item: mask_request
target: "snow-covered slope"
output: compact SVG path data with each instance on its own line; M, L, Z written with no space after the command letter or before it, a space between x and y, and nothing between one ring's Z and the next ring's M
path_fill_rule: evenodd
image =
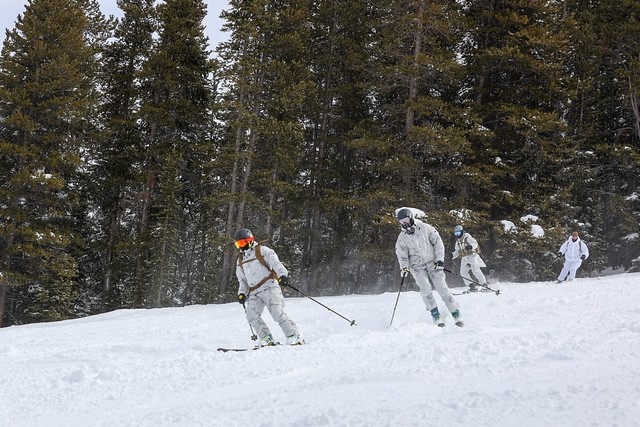
M250 331L239 303L152 310L124 310L78 320L0 329L0 426L486 426L639 426L640 416L640 274L622 274L599 279L578 279L571 284L536 283L495 285L503 294L474 294L457 296L467 327L456 328L448 316L445 330L431 324L417 292L402 292L392 328L388 327L397 295L324 297L317 300L358 323L355 327L307 298L287 298L287 310L310 344L298 347L277 347L239 353L216 352L220 346L251 346ZM277 338L283 340L282 333L264 313Z

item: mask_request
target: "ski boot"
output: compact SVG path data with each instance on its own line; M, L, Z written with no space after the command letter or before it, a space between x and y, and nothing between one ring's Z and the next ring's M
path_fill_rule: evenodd
M273 339L272 335L270 334L268 334L266 335L260 339L259 344L260 347L270 346L274 346L277 344L276 343Z
M430 311L434 322L438 327L445 327L445 325L444 321L440 315L438 308L436 307Z
M286 343L288 345L292 345L290 346L297 345L301 345L305 343L305 341L297 334L295 334L288 337L287 336Z
M462 320L459 310L457 310L451 313L453 318L455 322L455 325L459 327L463 327L464 326L464 322Z

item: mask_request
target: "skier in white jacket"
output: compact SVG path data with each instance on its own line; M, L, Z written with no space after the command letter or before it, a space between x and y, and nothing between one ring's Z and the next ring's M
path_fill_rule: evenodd
M560 256L564 255L565 261L563 268L557 280L557 283L561 283L566 280L570 281L574 279L577 271L581 265L583 260L587 259L589 256L589 251L587 245L581 240L577 231L573 231L571 236L563 243L558 253Z
M284 311L284 299L281 286L288 286L288 272L279 259L275 251L256 242L251 230L245 228L237 231L234 237L236 247L241 251L238 261L236 272L239 284L238 295L238 302L246 308L246 319L259 336L259 346L267 346L276 344L268 327L261 317L265 307L281 328L287 338L285 342L289 345L298 345L304 342L300 337L296 324L292 321Z
M445 323L439 312L438 306L431 288L430 279L452 315L457 326L464 326L459 309L450 292L446 282L444 270L444 245L440 236L436 229L432 226L414 218L413 213L409 208L401 208L396 215L403 229L396 240L396 253L402 276L405 277L410 271L420 289L420 293L427 309L431 313L434 323L440 327L444 327Z
M487 267L479 254L479 246L477 241L467 231L466 233L461 225L457 225L454 229L454 234L457 238L455 244L455 250L452 255L454 260L462 256L460 267L460 276L463 278L465 285L469 287L469 292L477 292L477 285L471 279L471 272L480 285L486 285L487 281L480 267Z

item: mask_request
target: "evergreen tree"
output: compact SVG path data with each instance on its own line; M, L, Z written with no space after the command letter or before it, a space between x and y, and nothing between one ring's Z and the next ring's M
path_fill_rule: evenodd
M488 131L473 139L473 153L472 162L479 173L467 181L483 198L475 200L479 208L490 211L490 218L499 219L515 214L531 213L540 205L547 211L554 211L558 206L546 205L546 201L557 193L558 184L563 184L558 176L562 159L572 155L573 148L570 141L563 137L567 132L563 108L570 96L571 80L567 72L566 59L570 52L567 32L573 21L563 15L562 2L501 0L488 3L483 1L469 1L467 15L474 25L463 54L468 67L469 90L468 99L479 119L476 125Z
M640 215L637 208L637 196L640 192L640 157L638 125L640 117L638 113L640 63L638 59L640 54L640 5L633 1L618 0L610 2L593 2L579 1L571 2L568 10L578 23L574 37L575 54L572 62L573 72L579 79L578 90L570 105L568 115L580 151L567 166L568 173L578 182L584 183L573 188L567 223L576 217L589 224L588 235L597 246L592 261L604 265L629 267L632 260L640 255L640 240L628 237L639 232Z
M123 10L123 18L119 21L114 33L114 38L105 50L105 65L101 74L104 85L104 92L101 116L105 130L95 151L97 160L91 170L93 189L91 198L97 206L96 212L96 228L89 251L91 255L84 264L86 280L93 291L89 294L100 301L97 309L130 306L132 296L134 261L132 257L133 243L130 237L136 234L133 226L136 222L135 212L138 200L136 183L140 174L143 157L142 129L140 125L141 83L142 65L150 59L153 42L152 37L158 26L153 0L118 0L118 6Z
M78 2L71 0L30 0L23 15L18 17L16 28L10 31L4 44L0 61L0 100L2 168L0 172L0 217L2 221L0 232L0 261L2 268L1 303L9 285L11 290L8 300L0 308L9 307L3 320L15 323L64 319L72 314L75 289L74 282L78 269L74 255L80 238L75 221L79 195L78 174L82 167L83 141L86 135L88 118L92 115L96 102L94 86L95 46L88 43L89 21Z
M210 73L212 64L208 58L207 43L202 22L206 14L206 7L201 0L169 0L158 6L160 34L152 56L144 66L143 75L144 99L141 114L144 130L144 146L146 153L142 168L143 175L138 235L136 245L134 306L161 306L175 303L183 285L176 272L180 256L187 256L177 248L187 227L184 216L198 200L193 200L194 189L199 188L202 177L202 164L199 160L208 142L209 110L211 103Z

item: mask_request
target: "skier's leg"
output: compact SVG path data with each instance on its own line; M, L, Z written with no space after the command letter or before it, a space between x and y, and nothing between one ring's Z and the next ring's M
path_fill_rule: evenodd
M472 269L474 266L473 262L465 262L464 265L464 270L461 269L461 275L463 278L465 285L469 287L469 291L473 292L477 292L477 286L474 280L471 280L475 277L471 273L476 271Z
M416 282L420 288L420 293L424 303L435 324L441 327L445 325L444 321L443 321L438 308L437 302L433 294L431 283L429 279L429 274L426 269L418 269L416 270L412 270L412 274Z
M284 311L284 298L279 286L275 286L265 292L265 299L267 308L274 320L274 321L278 323L286 337L297 336L299 335L296 324L292 321Z
M412 275L420 289L420 294L422 298L427 309L430 311L437 307L437 303L431 289L431 285L427 271L423 269L412 270Z
M429 270L429 276L439 294L443 300L446 305L448 309L451 313L458 311L458 306L455 301L446 283L446 280L444 270L434 270Z
M258 334L259 340L271 334L268 327L261 317L263 311L265 306L260 293L256 294L250 294L245 304L246 308L246 319L256 332Z
M574 279L578 268L581 266L582 260L572 261L569 271L569 276L568 280L570 281Z
M485 285L488 283L487 282L486 278L481 270L481 268L476 264L471 264L471 269L475 277L481 285Z
M558 277L558 282L563 282L566 278L569 273L571 265L571 262L567 260L566 260L564 264L563 268L559 276Z
M470 275L470 271L471 271L469 263L461 262L460 271L460 275L462 278L465 286L469 286L473 283L470 279L469 281Z

